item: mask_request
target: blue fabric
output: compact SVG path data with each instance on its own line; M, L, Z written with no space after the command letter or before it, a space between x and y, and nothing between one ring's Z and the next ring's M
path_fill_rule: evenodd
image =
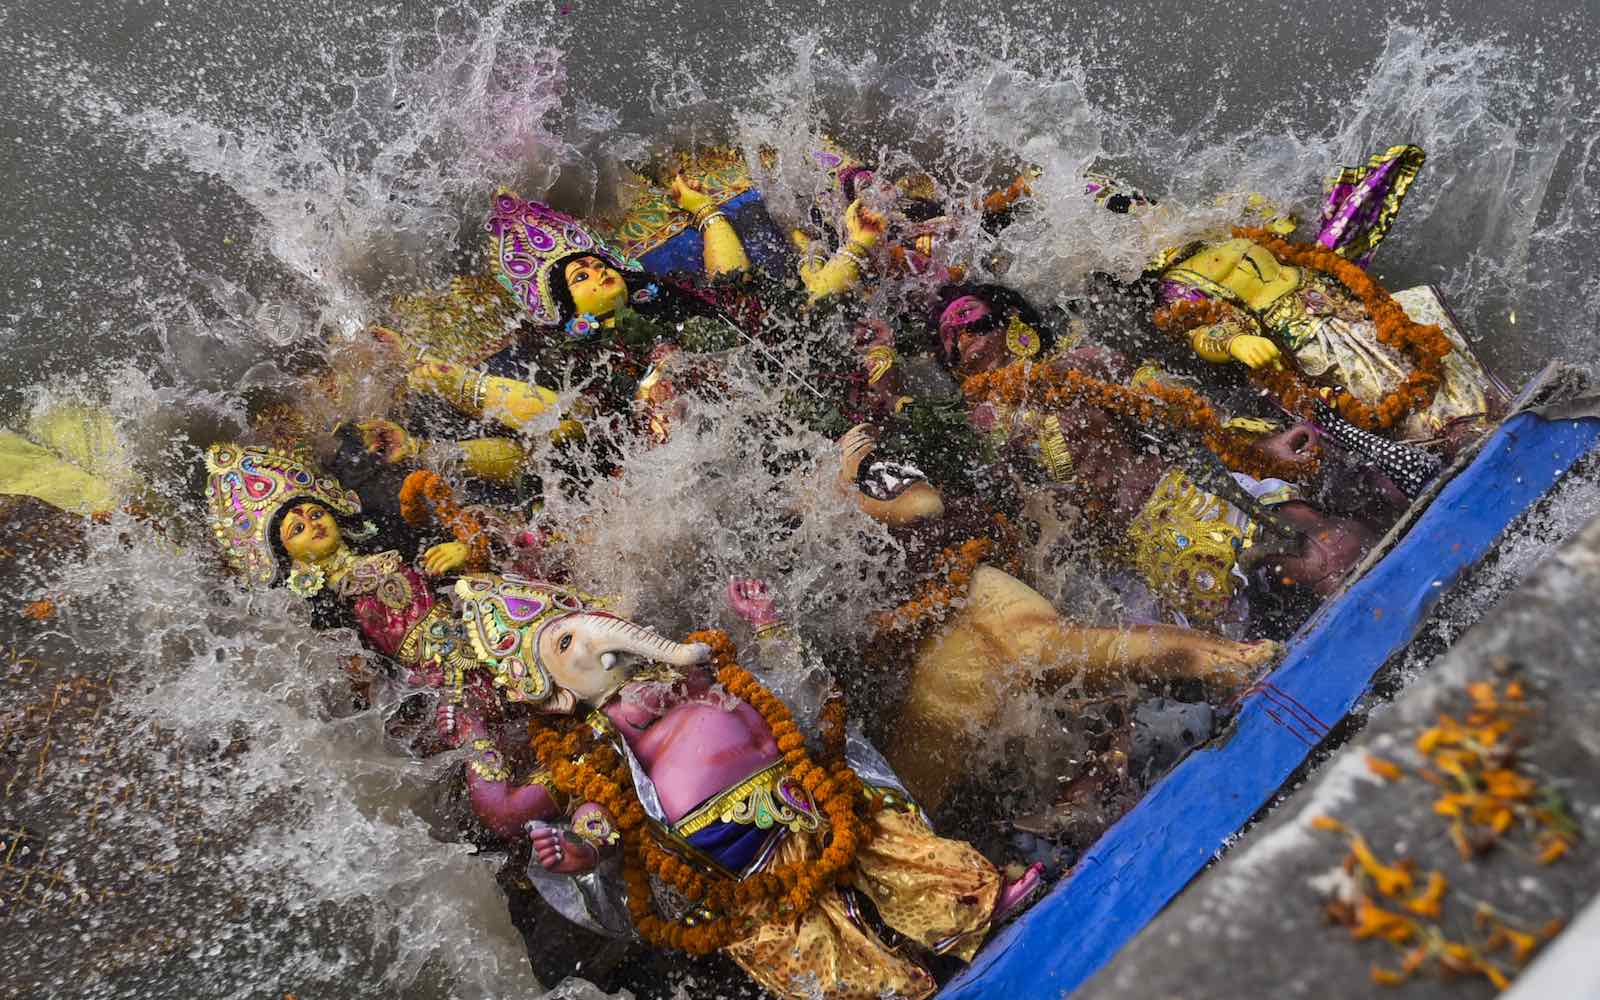
M781 827L761 829L752 825L729 823L718 820L686 839L691 845L730 872L741 873L759 856L769 840Z
M1087 853L1073 874L981 951L972 965L938 994L943 1000L1065 996L1096 973L1168 903L1279 788L1311 750L1301 737L1268 717L1269 704L1259 696L1246 701L1230 736L1187 757ZM1600 420L1545 420L1530 413L1510 418L1495 432L1472 464L1449 483L1387 557L1306 625L1269 681L1331 726L1344 717L1385 662L1411 639L1430 606L1484 556L1501 532L1600 440Z
M720 209L738 234L746 253L755 268L781 275L788 266L789 245L767 214L760 194L752 190L737 196L726 203ZM696 275L704 274L704 238L698 230L689 227L653 250L641 256L640 260L647 272L654 274L669 274L676 271L686 271Z

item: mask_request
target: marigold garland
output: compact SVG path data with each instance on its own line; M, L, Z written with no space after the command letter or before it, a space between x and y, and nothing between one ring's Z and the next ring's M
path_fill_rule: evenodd
M894 610L880 615L875 623L880 632L920 634L928 627L942 623L953 606L967 595L973 573L993 549L994 541L985 537L978 537L941 551L934 564L933 575L918 586L913 596Z
M465 567L470 571L483 571L489 564L488 535L480 523L455 502L452 487L431 470L418 470L407 476L400 489L399 504L402 517L411 526L420 528L434 520L448 529L456 540L467 546L469 553Z
M995 513L992 535L975 537L944 549L935 557L930 575L916 587L912 597L892 611L881 613L875 619L874 648L881 646L886 638L902 648L908 640L914 640L945 621L951 609L967 596L975 570L982 563L998 564L1007 572L1014 574L1021 569L1021 554L1024 542L1021 527L1002 514Z
M855 811L864 791L860 779L842 758L843 709L826 710L836 724L838 757L826 767L814 763L806 752L804 736L783 703L734 661L735 649L725 633L716 630L693 633L686 641L709 644L718 680L727 691L754 707L771 729L791 776L798 781L828 821L829 840L816 859L777 866L736 881L725 876L703 874L668 848L656 836L634 791L627 763L614 748L589 736L582 726L563 732L537 722L532 745L558 792L575 802L596 801L610 813L619 830L628 909L638 934L650 944L705 955L745 937L762 921L787 919L812 907L820 894L847 880L859 846L870 838L870 830ZM693 927L659 917L652 903L651 875L711 912L713 917Z
M1158 421L1171 428L1199 433L1205 446L1215 453L1229 469L1260 479L1275 478L1300 482L1316 470L1315 462L1278 460L1255 447L1253 436L1241 430L1224 427L1208 400L1192 389L1153 381L1134 390L1069 368L1020 361L998 370L974 375L965 380L961 389L970 403L991 402L1014 408L1028 402L1057 408L1083 402L1128 420L1148 424Z
M1293 244L1262 228L1235 228L1232 235L1252 241L1271 252L1282 264L1314 270L1331 276L1361 301L1373 322L1378 340L1407 358L1414 368L1400 384L1371 407L1342 388L1334 395L1332 406L1348 421L1366 430L1388 430L1411 414L1431 406L1443 378L1443 359L1455 349L1438 325L1416 323L1365 270L1340 255L1317 244ZM1221 302L1177 302L1156 311L1155 324L1166 332L1181 333L1203 326L1245 317L1259 329L1259 318ZM1287 410L1309 419L1317 392L1297 370L1264 368L1252 371L1251 378L1276 396Z

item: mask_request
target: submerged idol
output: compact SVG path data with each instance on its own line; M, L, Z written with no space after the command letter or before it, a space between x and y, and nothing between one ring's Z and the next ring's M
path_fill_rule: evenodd
M1459 423L1469 424L1491 415L1498 401L1492 382L1467 349L1437 325L1417 323L1364 270L1394 222L1404 198L1423 163L1424 151L1414 146L1396 146L1372 157L1365 166L1341 170L1329 185L1315 242L1305 245L1288 242L1275 230L1292 229L1292 224L1234 231L1232 239L1193 243L1168 250L1151 266L1159 281L1161 307L1156 322L1165 329L1186 334L1199 357L1221 365L1235 360L1257 370L1276 368L1281 354L1289 354L1302 376L1337 387L1334 410L1361 429L1404 440L1436 439ZM1295 407L1298 386L1291 372L1269 378L1287 406Z
M296 454L216 445L206 456L215 532L230 562L254 583L269 584L285 576L296 593L346 601L371 646L448 692L436 723L448 745L470 746L467 777L473 809L489 829L506 838L528 836L547 881L566 882L592 875L607 855L620 859L631 928L653 944L703 953L722 948L762 985L782 997L928 997L936 985L915 951L970 958L995 920L1024 903L1039 882L1037 865L1010 883L974 848L933 834L915 806L870 753L860 774L846 751L842 718L830 718L825 761L816 763L786 705L734 662L731 644L719 633L699 633L700 642L678 643L610 613L577 591L507 575L469 572L456 578L447 601L435 601L425 580L461 566L465 553L437 547L424 556L422 572L405 565L398 553L356 554L342 536L338 520L360 513L357 497ZM511 736L494 722L533 711L537 767L513 781ZM551 902L590 926L620 930L590 892L548 890ZM908 943L890 947L862 902Z

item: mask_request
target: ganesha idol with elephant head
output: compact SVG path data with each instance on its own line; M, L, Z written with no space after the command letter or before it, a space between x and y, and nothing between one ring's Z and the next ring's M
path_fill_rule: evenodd
M455 567L431 550L421 571L403 564L398 553L356 554L339 537L338 519L359 512L359 501L299 455L219 445L207 457L215 531L234 562L257 582L272 583L288 568L298 581L321 579L312 601L332 595L349 604L365 641L409 670L414 680L438 683L448 691L436 725L448 744L469 747L466 778L475 815L501 837L531 840L535 882L557 908L590 927L638 934L652 943L699 953L721 949L778 997L928 997L937 985L913 952L970 959L996 920L1023 905L1040 883L1039 866L1011 882L970 845L937 837L886 769L860 766L865 782L837 745L817 764L784 704L734 662L731 645L721 633L703 633L704 642L679 643L611 613L577 590L505 574L464 572L435 597L426 580ZM502 720L532 718L538 766L518 778L507 762L517 754ZM333 556L298 543L295 525L322 522L320 542ZM618 926L618 886L604 882L620 860L628 926ZM912 946L886 944L869 910Z

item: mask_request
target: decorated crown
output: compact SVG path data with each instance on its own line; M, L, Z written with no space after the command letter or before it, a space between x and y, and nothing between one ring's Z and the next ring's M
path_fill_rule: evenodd
M340 514L356 514L361 508L359 497L299 455L276 449L250 448L231 444L211 446L207 453L207 497L211 506L213 531L229 563L252 584L272 584L279 568L269 538L273 518L281 508L295 501L315 501Z
M542 661L538 637L545 626L558 619L574 613L603 610L610 602L571 588L508 574L474 574L458 579L453 594L467 637L480 660L492 666L495 686L503 688L509 700L533 703L543 702L555 692L556 685Z
M574 254L593 254L619 270L643 271L643 264L615 250L587 230L577 219L536 202L526 202L504 188L497 192L484 227L489 234L489 255L497 278L539 325L555 325L561 321L560 307L552 291L556 263Z

